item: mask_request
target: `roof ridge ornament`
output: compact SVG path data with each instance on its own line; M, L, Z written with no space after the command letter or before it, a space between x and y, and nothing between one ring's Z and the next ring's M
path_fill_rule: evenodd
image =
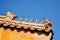
M26 17L25 20L26 23L28 21Z
M23 19L24 18L20 17L19 21L22 21Z
M46 22L46 25L52 26L52 24L50 20L48 19L44 22Z
M41 24L44 24L45 22L45 20L43 20L42 19Z
M12 14L12 13L8 11L6 17L12 20L13 20L18 16L16 14Z
M31 24L33 21L33 19L31 19L30 22Z
M53 29L51 28L52 24L51 24L50 20L46 19L48 20L45 20L45 27L44 25L45 29L46 33L47 32Z
M38 19L36 19L36 25L38 23Z

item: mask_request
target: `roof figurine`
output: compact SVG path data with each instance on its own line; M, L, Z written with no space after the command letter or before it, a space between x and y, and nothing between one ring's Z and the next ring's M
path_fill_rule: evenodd
M43 20L42 19L41 24L44 24L45 22L45 20Z
M26 23L28 21L26 17L25 20Z
M50 21L50 20L47 19L45 22L45 31L47 32L53 29L51 27L52 25Z
M19 21L22 21L23 18L21 17Z
M38 19L36 19L36 25L38 23Z
M31 18L30 22L31 24L33 20Z
M11 19L12 20L16 18L18 16L16 14L12 14L12 13L8 11L7 14L7 16L6 17Z
M50 20L48 19L44 22L46 22L46 25L52 26L52 24Z
M10 25L11 21L17 17L16 14L12 14L12 13L8 11L6 16L1 18L4 18L2 20L4 24L3 25L5 26Z

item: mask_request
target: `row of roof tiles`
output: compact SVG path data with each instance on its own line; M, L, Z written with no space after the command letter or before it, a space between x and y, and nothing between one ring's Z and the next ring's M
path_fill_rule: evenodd
M29 29L33 30L37 29L38 31L45 30L45 24L41 24L31 23L18 21L11 20L13 21L6 21L5 19L1 19L0 17L0 25L3 24L4 26L8 26L9 25L11 27L23 28L22 27L25 29L31 28ZM48 27L48 30L45 31L49 32L51 29L51 27Z
M4 26L8 26L9 25L11 27L22 28L23 26L24 29L28 29L28 28L32 30L38 29L36 30L40 31L43 30L47 32L50 32L48 31L52 30L51 24L48 20L47 23L42 24L29 22L21 21L22 20L18 21L12 20L15 19L17 16L14 14L9 13L11 12L7 12L7 16L1 16L0 14L0 25L3 24Z

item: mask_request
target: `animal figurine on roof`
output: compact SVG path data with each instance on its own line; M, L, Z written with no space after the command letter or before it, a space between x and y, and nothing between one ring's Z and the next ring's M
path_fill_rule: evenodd
M45 30L46 32L50 31L50 28L52 30L51 26L52 26L51 22L47 19L45 22L45 26L44 24Z
M7 14L7 16L6 17L11 19L12 20L16 18L17 17L16 14L12 14L12 13L8 11Z

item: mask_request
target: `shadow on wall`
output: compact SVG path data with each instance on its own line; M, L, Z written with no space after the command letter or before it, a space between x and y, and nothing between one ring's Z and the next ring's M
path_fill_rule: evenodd
M54 39L53 38L53 34L54 35L53 31L50 30L50 31L50 32L47 32L43 31L45 30L40 31L36 30L30 30L29 28L27 29L22 28L24 27L20 28L12 27L8 26L4 26L2 25L4 24L0 25L0 29L2 26L4 29L5 30L10 29L12 31L17 30L17 32L19 32L23 31L25 33L29 32L28 31L32 34L37 33L38 35L45 34L47 36L49 36L49 33L51 32L52 34L51 39L50 40Z

